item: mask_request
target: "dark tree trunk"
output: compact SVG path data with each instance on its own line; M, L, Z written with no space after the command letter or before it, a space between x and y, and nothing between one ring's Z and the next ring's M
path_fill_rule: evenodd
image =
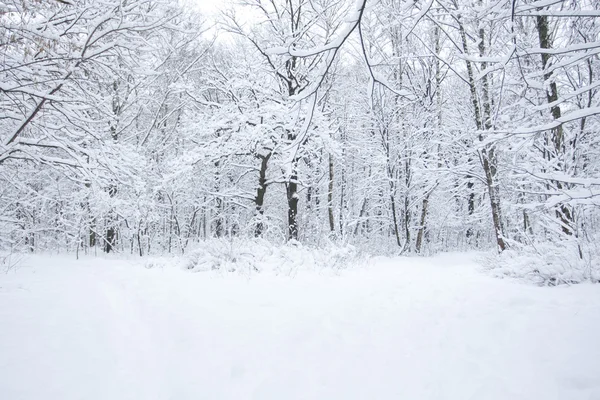
M97 218L93 217L90 222L89 233L89 246L90 248L95 246L96 244L96 219Z
M106 232L105 251L107 253L109 253L114 250L114 246L116 241L116 231L114 227L109 227Z
M117 234L115 226L116 218L114 214L114 210L111 210L107 218L107 227L105 235L104 251L107 253L114 251L114 247L116 243ZM111 198L115 197L117 193L117 189L116 185L112 184L108 188L108 193Z
M264 203L264 199L267 189L267 181L266 177L268 162L272 154L273 153L269 153L265 156L260 156L261 160L261 165L259 173L259 179L256 196L255 198L256 216L258 220L255 229L254 236L258 237L262 236L264 229L264 224L262 220L264 213L263 205Z
M425 232L426 217L428 212L429 198L432 191L428 192L423 200L422 205L419 230L417 236L415 248L416 253L420 253L421 251L424 236Z
M328 215L329 225L331 233L335 233L335 224L333 206L333 198L334 176L334 169L333 158L330 153L329 158L329 178L327 199L328 203Z
M475 201L474 184L473 177L469 175L466 176L467 182L467 207L468 215L470 219L470 223L472 223L472 217L474 213L475 209ZM472 226L468 226L466 232L466 236L469 240L473 235L473 230Z
M216 198L217 209L215 222L214 223L214 227L215 237L220 238L224 236L224 230L223 211L224 207L222 198Z
M395 196L392 194L390 197L392 215L392 219L394 231L396 242L399 247L402 247L399 231L397 214Z
M286 184L286 188L288 205L288 240L298 240L298 224L297 220L298 212L298 200L299 200L297 192L297 176L294 172L290 178L289 182Z

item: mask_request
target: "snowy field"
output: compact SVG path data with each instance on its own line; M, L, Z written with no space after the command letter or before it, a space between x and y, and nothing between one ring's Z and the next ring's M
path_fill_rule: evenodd
M342 271L299 271L291 276L268 273L248 275L188 271L172 266L145 268L142 262L95 258L76 261L65 256L30 257L20 268L0 274L0 400L51 400L248 399L457 399L600 400L600 286L588 284L547 288L493 278L478 270L473 256L456 254L429 258L379 259L368 266Z

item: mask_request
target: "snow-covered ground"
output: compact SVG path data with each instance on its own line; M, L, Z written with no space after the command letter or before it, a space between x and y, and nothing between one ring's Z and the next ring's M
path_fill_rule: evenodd
M299 271L292 275L265 273L249 275L206 272L195 273L171 266L146 269L141 262L99 258L78 260L63 256L31 257L19 268L0 275L0 400L236 399L419 399L537 399L600 400L600 286L589 284L544 288L491 277L478 270L472 256L456 254L427 258L379 259L364 267L337 271Z

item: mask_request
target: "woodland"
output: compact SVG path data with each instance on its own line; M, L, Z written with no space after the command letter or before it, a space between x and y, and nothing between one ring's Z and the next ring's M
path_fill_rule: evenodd
M298 246L350 245L373 254L431 255L439 252L481 250L537 259L557 270L565 281L600 280L600 0L239 0L213 15L202 15L195 4L170 0L5 0L0 3L0 249L3 253L56 251L81 254L120 253L137 255L184 254L196 245L216 238Z

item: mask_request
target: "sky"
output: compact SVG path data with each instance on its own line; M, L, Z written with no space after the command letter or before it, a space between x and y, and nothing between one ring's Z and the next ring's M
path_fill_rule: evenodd
M188 0L196 5L199 10L203 12L203 14L209 15L217 13L219 8L232 2L227 0Z

